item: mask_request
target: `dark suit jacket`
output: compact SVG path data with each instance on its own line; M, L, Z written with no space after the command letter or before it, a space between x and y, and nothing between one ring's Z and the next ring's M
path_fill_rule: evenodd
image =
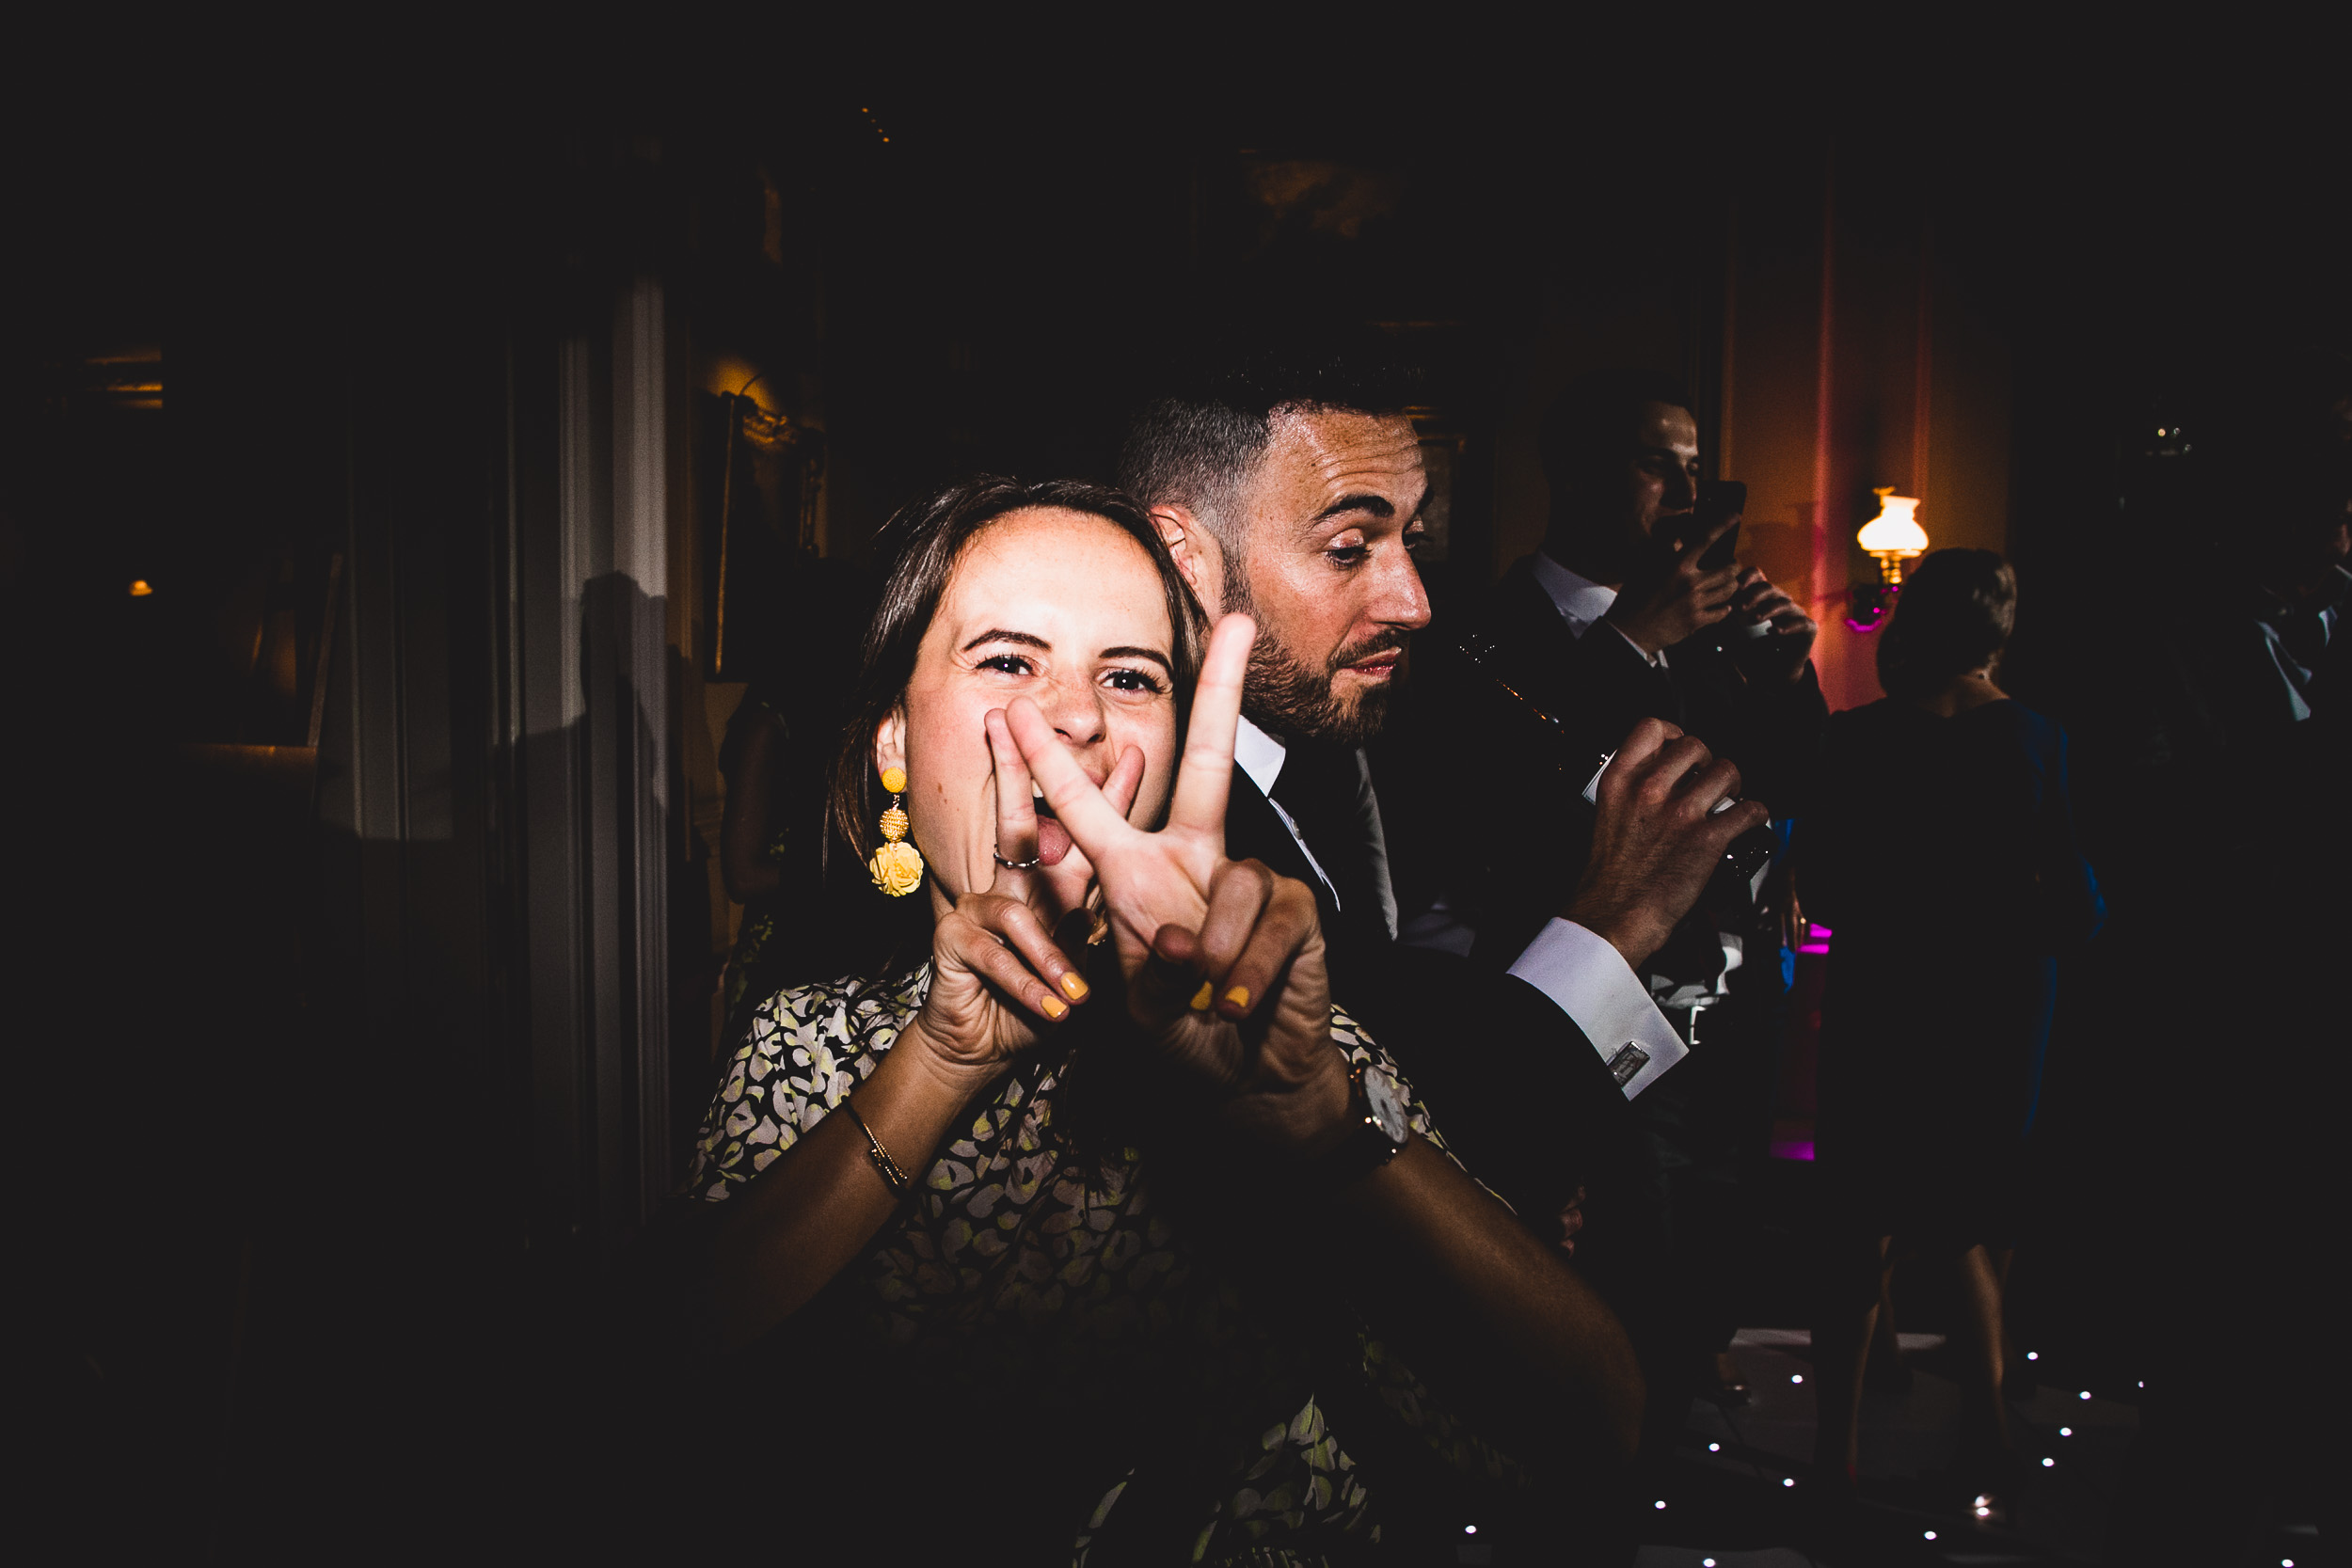
M1652 666L1628 640L1602 626L1575 639L1527 560L1520 561L1499 584L1488 628L1535 694L1609 752L1641 719L1654 717L1674 723L1740 767L1742 795L1786 812L1808 775L1828 715L1817 676L1809 665L1797 681L1749 680L1728 646L1706 633L1668 650L1665 669Z
M1345 908L1303 852L1275 807L1238 764L1233 768L1227 817L1227 853L1232 859L1260 859L1278 874L1302 881L1315 893L1333 969L1335 992L1344 1004L1352 986L1343 987L1340 976L1356 979L1355 967L1388 946L1388 932L1382 912L1372 906L1370 868L1359 863L1369 850L1357 834L1313 831L1327 822L1337 824L1352 815L1352 803L1330 800L1328 816L1301 812L1303 829L1310 832L1315 859L1344 891ZM1306 759L1295 755L1286 761L1286 770Z
M1545 837L1515 859L1531 872L1516 876L1508 864L1486 869L1480 942L1517 952L1574 885L1589 849L1590 816L1576 798L1601 755L1613 752L1639 721L1654 717L1675 724L1740 768L1740 794L1787 814L1808 781L1828 712L1817 677L1809 665L1798 681L1750 680L1730 650L1706 634L1668 650L1666 669L1652 666L1625 638L1603 626L1576 639L1527 560L1521 560L1500 582L1484 626L1513 685L1559 720L1577 768L1538 779L1531 803L1535 831ZM1532 757L1529 722L1497 724L1503 746ZM1464 703L1464 712L1496 702L1490 695ZM1543 770L1523 760L1513 770L1531 775ZM1756 938L1769 934L1759 920Z
M1440 1131L1472 1174L1504 1197L1539 1234L1581 1183L1593 1190L1587 1210L1596 1227L1604 1227L1615 1198L1616 1172L1631 1158L1629 1108L1590 1040L1558 1006L1533 986L1451 954L1396 944L1381 924L1339 909L1267 798L1237 765L1229 799L1226 850L1232 859L1255 859L1315 890L1322 911L1335 999L1391 1052L1428 1104ZM1316 858L1347 886L1346 845L1311 840Z

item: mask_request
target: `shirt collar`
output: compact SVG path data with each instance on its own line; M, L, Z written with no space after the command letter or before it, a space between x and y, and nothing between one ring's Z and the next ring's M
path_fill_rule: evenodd
M1607 613L1617 596L1617 590L1592 581L1557 562L1541 549L1531 557L1532 571L1575 635L1580 635Z
M1257 726L1245 716L1238 719L1234 743L1234 760L1269 800L1287 755L1286 744Z

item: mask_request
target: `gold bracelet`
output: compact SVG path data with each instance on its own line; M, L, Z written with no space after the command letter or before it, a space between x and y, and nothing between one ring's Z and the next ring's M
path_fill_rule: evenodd
M911 1179L894 1161L853 1103L845 1100L842 1106L865 1134L869 1144L869 1156L875 1167L894 1193L903 1193L911 1184Z

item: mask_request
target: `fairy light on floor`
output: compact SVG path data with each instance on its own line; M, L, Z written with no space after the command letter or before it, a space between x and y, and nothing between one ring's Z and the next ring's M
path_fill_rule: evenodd
M1666 1509L1667 1505L1664 1499L1659 1499L1653 1504L1656 1510L1662 1511Z
M1466 1525L1463 1531L1467 1535L1475 1535L1478 1528L1474 1525Z
M1969 1512L1978 1521L1989 1521L1993 1516L1997 1498L1989 1494L1979 1494L1973 1498ZM2041 1457L2040 1468L2055 1471L2058 1462L2054 1456ZM2072 1439L2076 1433L2071 1425L2057 1427L2057 1436ZM1724 1443L1710 1440L1706 1447L1708 1454L1724 1453ZM1940 1539L1938 1530L1931 1528L1923 1531L1921 1539L1931 1544ZM1798 1478L1785 1475L1779 1482L1784 1489L1795 1489ZM2078 1401L2088 1402L2094 1397L2091 1389L2077 1389ZM1792 1386L1802 1386L1805 1381L1804 1374L1790 1374L1789 1381ZM2025 1352L2025 1360L2038 1363L2041 1359L2040 1352ZM1715 1568L1717 1559L1702 1559L1701 1568ZM1663 1498L1653 1502L1654 1511L1664 1511L1668 1505ZM2294 1568L2294 1559L2281 1559L2280 1568ZM2137 1387L2145 1391L2146 1380L2137 1380Z

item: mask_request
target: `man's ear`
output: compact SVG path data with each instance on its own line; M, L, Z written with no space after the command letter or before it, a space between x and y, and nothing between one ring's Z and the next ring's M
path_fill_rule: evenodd
M893 768L905 768L905 714L902 706L896 706L878 726L874 736L873 750L874 763L878 775Z
M1152 507L1148 514L1175 560L1179 571L1212 625L1221 616L1224 572L1221 546L1213 533L1197 520L1189 509L1176 504Z

